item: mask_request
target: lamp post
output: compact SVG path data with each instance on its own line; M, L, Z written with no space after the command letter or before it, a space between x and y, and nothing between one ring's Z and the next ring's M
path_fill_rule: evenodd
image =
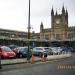
M30 43L30 40L29 42L30 38L30 28L31 30L30 23L30 0L29 1L29 9L28 20L28 51L27 60L30 60L29 51L30 47L29 49L30 45L29 47Z

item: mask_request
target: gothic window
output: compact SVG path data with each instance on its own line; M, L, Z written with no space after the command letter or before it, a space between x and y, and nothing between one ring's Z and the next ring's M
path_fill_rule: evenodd
M61 34L56 34L56 40L61 40Z
M72 39L73 38L73 34L71 33L68 34L68 39Z
M49 34L45 34L45 39L48 40L49 40Z

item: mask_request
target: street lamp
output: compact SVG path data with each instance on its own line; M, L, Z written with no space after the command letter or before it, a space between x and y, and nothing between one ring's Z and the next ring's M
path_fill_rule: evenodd
M29 42L30 38L30 28L31 30L30 23L30 0L29 1L29 9L28 20L28 51L27 60L30 60L29 51L30 47L29 49L30 45L29 47L30 43L30 40Z

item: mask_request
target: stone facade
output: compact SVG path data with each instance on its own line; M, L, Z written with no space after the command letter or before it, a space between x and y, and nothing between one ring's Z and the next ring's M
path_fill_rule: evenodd
M26 32L13 30L3 29L0 28L0 39L15 39L19 40L22 39L20 40L27 39L27 34L29 33Z
M54 15L54 11L52 7L51 14L51 28L49 28L45 29L43 24L41 21L40 30L40 39L43 39L51 41L52 40L53 41L57 40L55 41L59 40L63 41L70 40L75 40L75 26L71 27L68 26L68 12L66 8L66 11L63 5L62 9L62 13L60 14L57 13L57 10L55 14Z

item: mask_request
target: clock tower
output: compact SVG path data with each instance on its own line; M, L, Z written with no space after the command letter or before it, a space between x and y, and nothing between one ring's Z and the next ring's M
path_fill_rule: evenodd
M57 13L57 10L55 14L54 13L53 7L52 6L51 15L51 28L53 29L57 29L58 28L63 29L68 27L68 14L67 10L64 9L64 5L62 8L62 13L60 14Z

